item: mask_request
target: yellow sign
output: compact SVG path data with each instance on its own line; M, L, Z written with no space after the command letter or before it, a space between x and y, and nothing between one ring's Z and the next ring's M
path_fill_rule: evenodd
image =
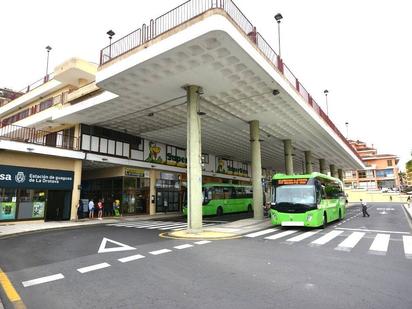
M131 176L144 177L145 175L145 171L142 169L129 168L125 168L125 175L127 176Z

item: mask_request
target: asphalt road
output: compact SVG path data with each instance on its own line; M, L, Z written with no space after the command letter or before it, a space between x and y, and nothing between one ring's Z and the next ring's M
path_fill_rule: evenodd
M159 238L159 234L169 226L178 226L179 221L136 223L97 226L24 235L0 240L0 266L6 273L28 308L304 308L412 308L412 256L406 256L404 250L404 237L410 237L412 230L401 204L372 204L369 209L370 218L359 217L360 208L356 206L349 209L346 220L331 224L325 230L289 229L263 230L261 235L251 235L237 239L205 242ZM101 246L103 238L110 239L105 246ZM111 252L110 248L120 248L125 250ZM53 281L40 283L45 277ZM322 244L321 238L332 238ZM5 308L13 308L6 301ZM41 281L31 281L40 277Z

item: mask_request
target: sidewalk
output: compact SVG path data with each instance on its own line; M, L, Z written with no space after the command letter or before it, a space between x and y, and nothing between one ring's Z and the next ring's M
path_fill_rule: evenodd
M167 214L147 215L120 217L113 217L103 218L103 220L93 219L82 219L78 221L55 221L51 222L37 221L10 222L0 223L0 238L14 235L19 234L29 233L46 230L53 230L67 228L73 228L83 226L88 226L100 224L116 223L123 222L141 220L175 217L178 213L171 213Z

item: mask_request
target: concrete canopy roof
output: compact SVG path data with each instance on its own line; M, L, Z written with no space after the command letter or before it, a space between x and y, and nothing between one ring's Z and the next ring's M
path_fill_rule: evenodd
M276 68L261 53L227 16L215 10L176 28L167 36L153 40L101 67L96 78L97 85L106 91L99 96L106 96L107 100L91 99L82 107L80 102L75 114L66 114L55 118L59 121L76 121L124 131L158 141L182 147L186 146L186 102L184 86L191 84L202 86L200 109L207 114L202 117L202 151L233 158L242 161L250 161L249 130L248 122L252 120L260 120L262 144L262 166L284 172L283 139L291 139L294 150L295 172L301 172L304 159L303 151L310 150L313 154L315 170L318 163L316 158L325 158L328 164L334 164L337 168L350 169L363 168L363 164L355 154L311 107ZM278 95L271 94L274 89L279 91Z

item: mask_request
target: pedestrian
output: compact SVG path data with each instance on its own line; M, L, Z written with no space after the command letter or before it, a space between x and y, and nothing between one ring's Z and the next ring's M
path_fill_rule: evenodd
M411 208L412 204L411 198L412 197L408 196L406 201L409 208L410 206Z
M92 198L89 202L88 206L89 212L89 218L92 219L93 219L94 215L94 211L95 207L93 199Z
M79 200L79 203L77 205L77 219L78 221L81 217L82 219L83 211L83 205L82 200Z
M360 200L362 208L363 217L368 216L366 217L370 217L369 213L367 211L367 206L366 202L364 202L361 198Z
M389 196L390 202L392 202L392 196L391 195Z
M99 200L98 205L97 203L98 213L98 220L102 220L103 208L104 207L103 204L102 200Z

